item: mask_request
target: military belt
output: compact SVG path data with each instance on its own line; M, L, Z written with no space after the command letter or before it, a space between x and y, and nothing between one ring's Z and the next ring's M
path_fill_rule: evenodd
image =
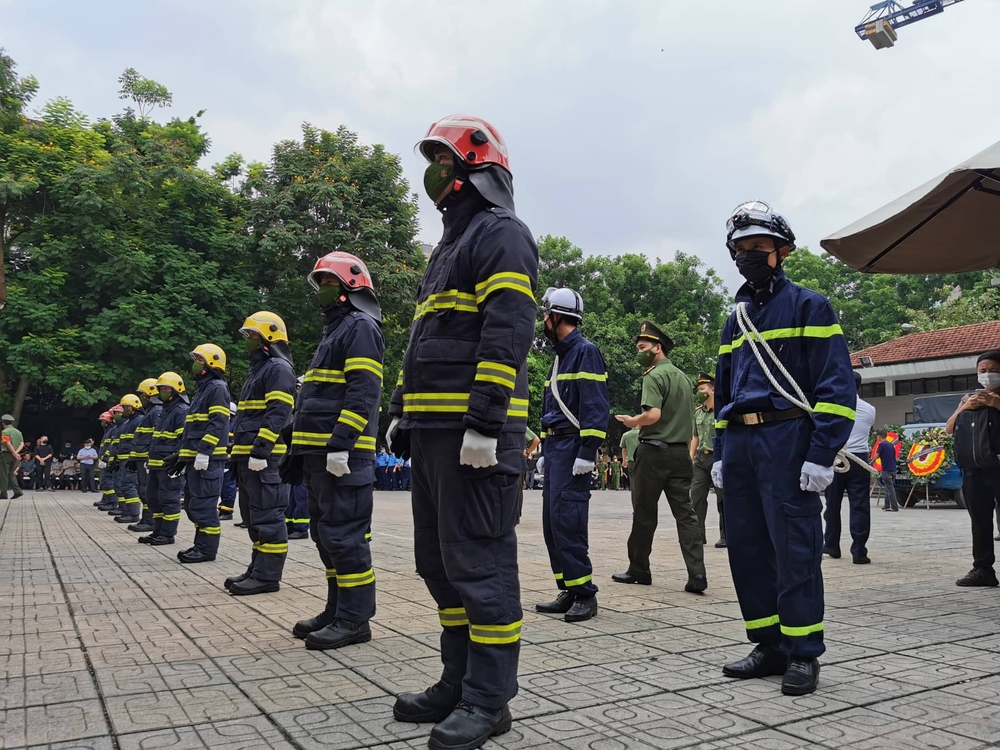
M808 416L807 412L799 408L792 408L784 410L739 414L729 414L728 420L744 425L751 426L781 421L803 418Z
M580 435L579 429L573 428L547 428L544 435L548 436Z

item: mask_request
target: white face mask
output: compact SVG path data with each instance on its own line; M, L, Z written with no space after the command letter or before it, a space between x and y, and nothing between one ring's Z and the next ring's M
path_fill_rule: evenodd
M996 373L980 373L978 376L978 381L983 388L990 391L996 391L1000 390L1000 374Z

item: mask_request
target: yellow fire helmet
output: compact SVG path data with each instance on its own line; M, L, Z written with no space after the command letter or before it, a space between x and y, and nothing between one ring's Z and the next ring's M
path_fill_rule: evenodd
M123 406L129 406L135 411L136 411L142 408L142 403L136 394L129 393L122 396L119 404Z
M156 396L158 392L157 385L157 378L146 378L140 382L136 390L136 391L144 394L148 397Z
M260 311L248 316L239 332L248 337L250 332L257 332L261 339L269 343L281 341L288 342L287 329L282 319L277 314L267 311Z
M196 354L204 358L206 366L216 369L224 373L226 368L226 355L222 348L209 342L198 346L189 353L193 360Z
M176 393L181 394L185 393L186 388L183 380L179 374L169 371L160 375L156 382L156 387L171 387Z

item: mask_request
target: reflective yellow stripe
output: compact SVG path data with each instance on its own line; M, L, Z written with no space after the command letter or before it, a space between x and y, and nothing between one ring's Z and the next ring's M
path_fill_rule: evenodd
M500 645L514 643L520 639L522 624L522 620L513 623L504 625L478 625L469 623L469 638L474 642L489 645Z
M266 402L262 400L244 400L238 402L238 411L261 410L266 409Z
M149 468L162 468L165 459L158 459L150 458L148 464Z
M368 419L352 411L343 408L338 418L338 421L356 429L362 432L368 423Z
M208 408L208 414L222 414L228 417L231 415L230 409L226 406L215 405Z
M231 449L231 455L235 457L236 456L249 456L251 452L253 445L234 445Z
M716 430L725 430L728 426L728 420L715 421L715 426Z
M819 632L823 631L823 623L821 622L816 624L800 627L794 627L782 625L780 626L780 630L783 635L795 637L803 637L815 632Z
M580 429L580 437L596 437L604 440L608 434L604 431L594 429Z
M774 625L778 625L780 621L778 615L774 615L767 617L753 620L745 621L745 628L748 630L760 629L773 626Z
M554 573L554 577L557 582L561 581L565 578L564 577L562 573Z
M185 423L198 422L202 421L207 422L209 419L208 414L198 413L189 413L185 418Z
M808 326L793 328L772 329L760 332L760 339L767 341L776 339L799 338L830 338L837 335L844 335L839 323L826 326ZM730 344L724 344L720 347L719 354L721 355L729 353L738 348L745 342L745 336L741 335Z
M313 433L309 432L293 431L292 438L292 444L297 445L318 446L325 447L327 443L332 436L332 433Z
M335 383L346 384L346 379L343 370L334 370L315 368L306 372L303 379L304 383L312 382L325 383Z
M258 546L258 551L270 554L284 554L288 552L288 543L260 543Z
M307 524L310 522L310 518L287 518L285 523L302 524Z
M261 427L259 431L257 437L268 442L275 443L278 437L279 437L278 433L266 428Z
M196 525L196 530L202 533L209 535L221 535L221 527L197 527Z
M365 535L365 539L366 541L370 541L372 538L372 532L367 532Z
M162 517L163 520L168 522L177 521L181 518L181 513L174 514L163 514Z
M326 578L329 580L337 577L337 573L336 569L326 568Z
M411 393L403 395L403 412L462 413L468 412L469 393ZM528 418L528 399L511 398L507 412L508 418Z
M568 587L577 586L590 582L592 580L592 576L593 575L589 574L576 579L564 580L564 585Z
M376 447L376 440L375 436L360 436L355 444L355 450L370 450L374 451Z
M360 357L353 357L345 359L345 365L344 370L345 374L354 371L368 371L377 376L381 380L383 372L383 365L376 360L370 358Z
M817 413L825 413L845 417L852 420L856 420L856 410L848 407L828 402L817 402L813 409Z
M154 432L153 427L138 427L140 428L136 428L136 433L150 433Z
M558 373L556 380L559 381L564 381L584 380L602 382L606 382L608 378L607 373L576 372L578 373Z
M337 573L337 586L343 588L356 587L375 583L375 575L373 569L370 569L361 573L349 574Z
M456 608L438 608L440 624L444 627L454 627L467 626L469 623L465 608L460 607Z
M492 382L506 387L513 391L515 386L516 370L513 368L501 363L484 361L478 363L475 381L482 382Z
M153 513L152 516L155 519L161 519L163 518L163 514L161 513Z
M524 274L512 272L494 274L485 280L476 285L476 300L479 305L493 293L505 289L509 289L523 293L534 301L534 296L530 278Z
M280 391L272 391L265 394L265 402L276 401L282 402L292 406L294 405L294 400L291 394Z
M219 508L220 512L231 512L235 509L232 507L225 506L220 503Z
M478 313L475 295L461 292L455 289L451 289L430 295L422 302L417 305L413 320L415 321L428 314L445 311L452 311Z
M141 502L140 498L136 497L132 497L134 498L126 498L123 502L126 504L140 504Z
M400 370L397 380L396 385L397 389L403 387L403 370Z
M219 444L219 437L209 434L204 434L201 439L209 443L214 446Z
M508 417L528 419L528 405L529 403L527 399L511 398L509 403L508 412L507 411Z
M183 433L183 426L173 431L157 431L153 434L154 439L166 440L179 438Z
M147 459L149 455L148 452L132 452L130 455L131 458L136 459Z

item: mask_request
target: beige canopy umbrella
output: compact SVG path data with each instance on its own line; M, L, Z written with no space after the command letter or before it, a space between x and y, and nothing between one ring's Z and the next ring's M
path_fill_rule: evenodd
M1000 267L1000 142L950 170L821 241L822 248L852 268L871 273L922 274L965 272Z

